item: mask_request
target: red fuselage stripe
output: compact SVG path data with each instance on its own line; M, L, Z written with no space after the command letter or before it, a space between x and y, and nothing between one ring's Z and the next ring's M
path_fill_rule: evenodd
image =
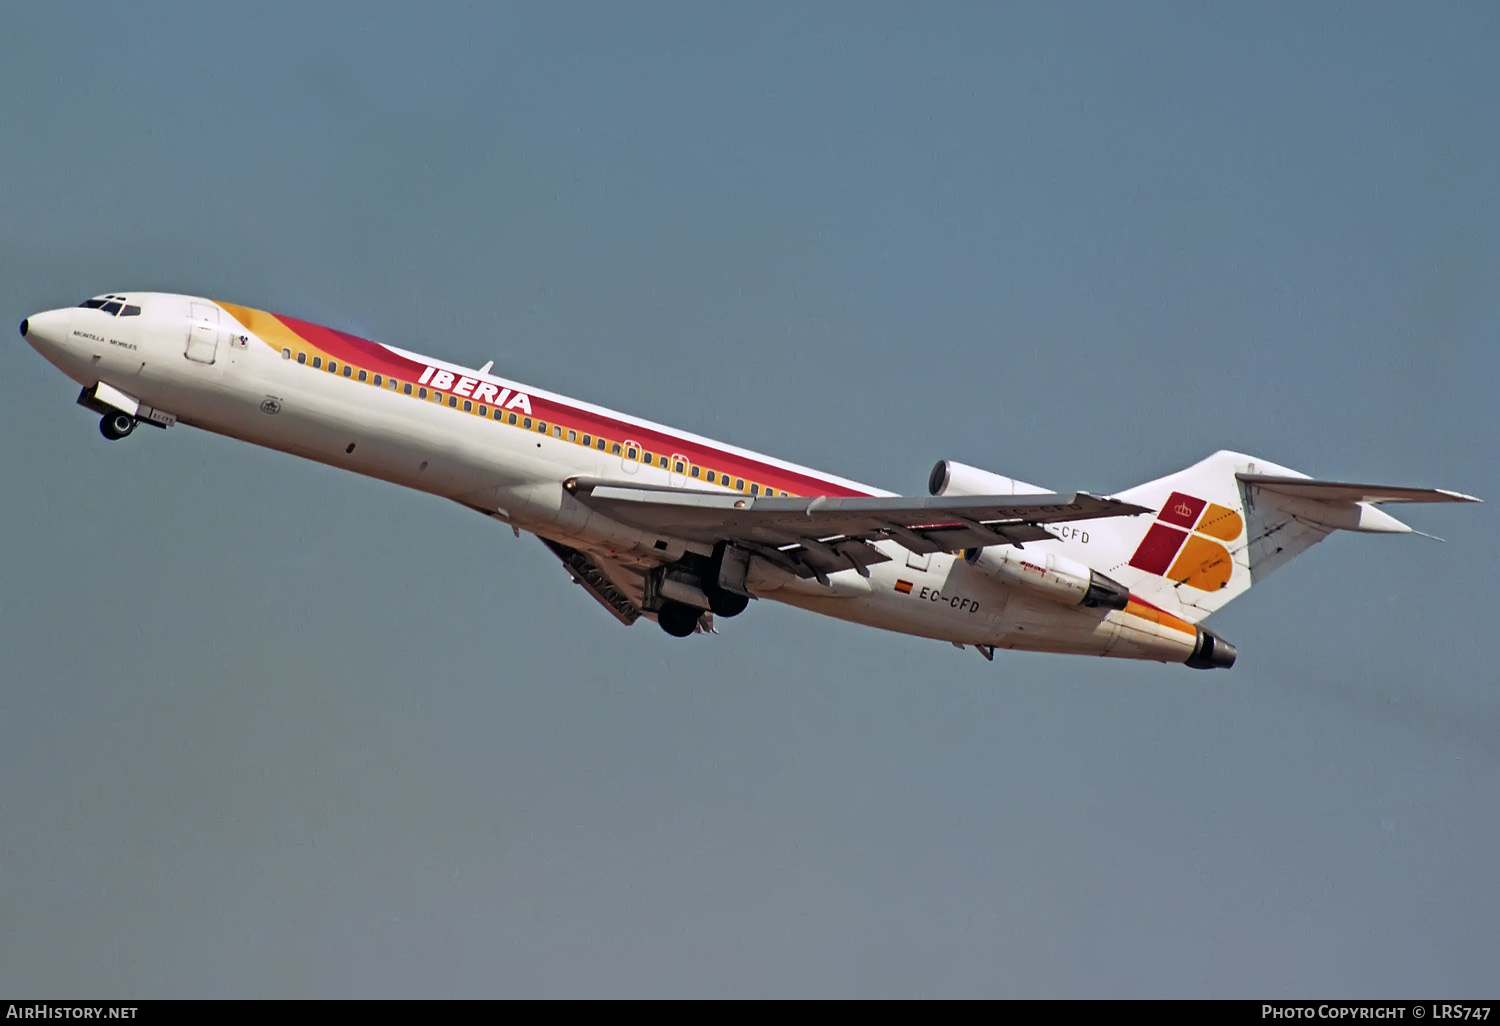
M799 495L860 496L874 493L837 484L809 474L800 473L711 446L528 392L533 420L623 443L635 443L643 453L650 452L657 467L661 456L680 458L686 465L683 473L692 465L741 478L764 487ZM299 319L277 314L278 319L310 344L338 360L364 370L415 383L428 366L393 352L382 344ZM473 374L475 380L488 380Z

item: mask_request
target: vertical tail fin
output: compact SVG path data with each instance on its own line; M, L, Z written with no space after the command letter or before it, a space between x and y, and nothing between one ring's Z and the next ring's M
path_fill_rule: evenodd
M1336 530L1382 533L1411 533L1410 527L1375 507L1380 502L1479 502L1471 496L1433 489L1396 488L1317 481L1295 471L1240 453L1222 450L1181 471L1121 492L1115 497L1156 510L1156 516L1096 522L1084 533L1058 541L1063 550L1129 587L1133 595L1196 624L1249 589L1253 585Z

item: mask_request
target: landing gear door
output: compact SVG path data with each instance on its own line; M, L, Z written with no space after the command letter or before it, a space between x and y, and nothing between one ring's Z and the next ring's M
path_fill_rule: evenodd
M223 336L219 322L219 311L217 307L194 302L190 306L190 321L187 334L185 355L189 360L210 365L215 363Z

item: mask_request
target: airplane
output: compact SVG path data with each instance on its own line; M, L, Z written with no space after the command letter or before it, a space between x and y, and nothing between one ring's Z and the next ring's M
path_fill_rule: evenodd
M1454 491L1319 480L1263 459L1224 449L1180 471L1112 495L1061 493L944 458L932 468L926 497L899 495L508 380L493 373L493 361L473 369L284 315L188 295L117 291L21 321L22 338L82 388L76 402L97 414L104 438L122 440L139 426L187 425L445 498L541 540L582 589L625 626L647 618L675 637L718 633L717 620L741 615L753 600L776 601L850 622L973 648L989 661L1003 649L1178 663L1197 669L1229 668L1237 650L1202 622L1276 569L1334 532L1413 533L1381 504L1481 501Z

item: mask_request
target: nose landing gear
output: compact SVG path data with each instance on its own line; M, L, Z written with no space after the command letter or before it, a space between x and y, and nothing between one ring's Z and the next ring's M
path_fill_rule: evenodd
M135 418L125 413L117 411L106 412L100 422L100 431L104 438L111 440L123 439L134 431L137 422Z

